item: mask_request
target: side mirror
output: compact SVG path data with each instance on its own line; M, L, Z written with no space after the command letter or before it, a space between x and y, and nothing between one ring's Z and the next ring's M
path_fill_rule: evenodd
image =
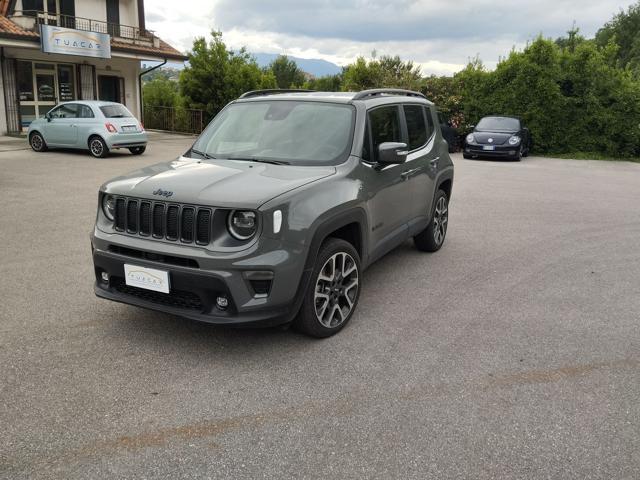
M407 144L395 142L383 142L378 147L378 163L382 165L399 164L403 163L406 161L408 153Z
M45 119L46 118L48 122L51 122L52 121L52 117L51 117L50 113L46 113L45 115Z

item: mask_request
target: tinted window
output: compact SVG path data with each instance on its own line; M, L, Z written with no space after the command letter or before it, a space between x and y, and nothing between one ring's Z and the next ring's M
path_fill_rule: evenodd
M85 105L79 105L79 118L94 118L94 114L92 110L89 106Z
M503 117L486 117L481 119L476 128L476 130L481 131L499 131L512 132L520 130L520 122L517 118Z
M373 147L374 158L377 162L378 152L378 147L381 143L390 142L403 142L400 125L399 109L395 106L375 108L369 112L369 121Z
M409 150L414 150L424 146L428 138L427 129L423 107L418 105L404 105L404 110L408 134L408 140Z
M75 104L65 104L58 107L51 111L51 117L56 118L78 118L78 109L79 105Z
M111 105L101 106L100 109L106 118L128 118L133 116L126 107L120 104L115 104Z
M428 138L429 138L434 134L435 130L435 124L432 115L431 111L428 107L427 109L426 107L425 112L427 120L427 126Z
M344 161L350 150L355 108L350 105L302 101L264 100L233 104L223 110L207 128L196 142L193 148L218 158L229 159L254 159L277 160L300 165L305 165L321 163L330 164Z

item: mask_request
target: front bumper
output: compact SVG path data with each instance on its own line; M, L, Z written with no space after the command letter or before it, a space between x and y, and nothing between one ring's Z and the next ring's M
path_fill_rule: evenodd
M93 259L95 274L94 292L98 297L180 316L203 322L224 325L273 326L292 321L300 306L310 272L304 271L304 251L287 250L287 254L281 250L264 253L252 252L242 257L213 259L210 251L178 245L168 245L153 241L106 233L96 230L92 238ZM124 268L126 264L168 271L171 289L169 295L126 285ZM272 279L267 294L257 294L250 279L252 272L272 272ZM228 300L228 306L222 310L215 301L221 296ZM274 247L267 238L265 248ZM103 273L108 274L108 281L103 280Z
M476 144L466 144L464 150L465 154L479 157L500 158L517 158L520 147L520 145L495 145L493 150L484 150L484 145Z
M148 139L146 132L139 132L137 133L114 133L106 136L105 141L109 149L126 148L146 146Z

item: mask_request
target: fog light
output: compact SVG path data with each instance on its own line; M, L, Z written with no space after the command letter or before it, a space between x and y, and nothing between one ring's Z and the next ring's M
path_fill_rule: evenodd
M228 307L229 302L226 296L218 296L216 300L216 304L219 309L224 310Z
M108 272L104 272L104 270L101 274L101 278L104 283L108 283L110 277Z

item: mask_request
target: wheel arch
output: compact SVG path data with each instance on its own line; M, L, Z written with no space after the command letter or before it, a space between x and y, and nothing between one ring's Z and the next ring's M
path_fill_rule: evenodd
M312 268L321 246L328 237L340 238L352 244L360 256L362 263L365 263L368 256L366 237L367 229L367 219L365 211L361 207L356 207L340 213L322 221L315 227L305 265L305 269Z
M354 245L360 257L362 269L366 268L366 260L368 256L367 239L366 235L367 231L367 219L365 211L360 207L356 207L322 220L320 220L313 230L312 239L309 246L301 280L300 280L295 297L295 301L292 310L292 319L296 316L301 306L311 280L311 274L322 244L326 239L335 235L353 244L353 237L349 241L349 235L356 235L358 245Z

